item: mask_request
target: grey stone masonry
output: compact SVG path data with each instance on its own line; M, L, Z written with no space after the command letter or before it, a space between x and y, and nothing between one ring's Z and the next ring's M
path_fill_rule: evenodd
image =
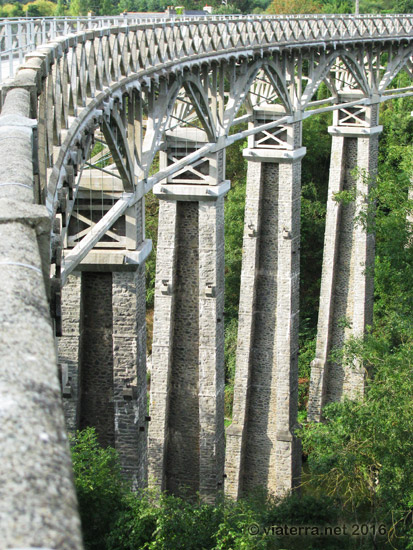
M233 408L233 423L227 430L226 457L225 472L227 476L225 483L225 492L235 498L241 495L242 488L244 457L247 435L247 418L250 387L251 370L255 324L255 309L259 264L259 237L262 215L262 175L264 164L257 162L248 162L246 197L244 225L243 256L238 324L238 336Z
M224 471L224 452L225 446L224 435L224 316L224 198L221 197L214 202L199 202L199 396L200 454L199 477L199 492L206 500L213 500L217 490L223 489Z
M194 494L199 490L200 442L199 407L199 303L198 286L199 282L198 203L177 202L178 253L175 283L175 300L169 404L168 441L168 454L166 468L166 489L175 494L184 493ZM157 365L153 360L153 371ZM151 412L151 417L156 415Z
M113 366L112 341L113 314L112 309L112 273L82 272L82 296L84 316L83 323L83 337L81 343L81 359L80 368L81 384L80 413L80 428L83 429L89 426L95 426L99 442L104 446L114 446L115 441L114 432Z
M146 325L145 321L146 309L145 276L145 264L130 272L113 272L112 277L113 353L113 383L115 448L119 451L122 469L132 481L134 488L146 486L147 478L147 420L146 345Z
M222 151L202 160L194 167L187 167L154 190L163 199L160 204L156 278L150 409L151 418L148 447L149 483L177 494L193 497L198 493L204 501L213 502L219 490L223 488L224 468L224 330L223 310L224 306L224 204L223 195L228 186L223 180L224 160ZM180 158L180 150L196 149L196 144L185 137L169 139L167 150L160 159L166 166L171 156ZM213 186L215 193L207 193Z
M81 346L83 326L83 303L81 297L81 287L82 279L80 271L69 276L68 280L62 291L62 302L64 305L62 319L62 335L58 340L58 353L62 388L63 406L67 429L70 434L74 435L80 424L79 416L80 410L80 375L79 370Z
M301 145L301 122L297 121L272 137L257 135L250 140L249 148L243 152L248 161L246 208L245 212L238 337L233 413L233 422L227 430L226 473L226 493L233 498L238 498L261 486L269 493L281 495L294 488L299 482L301 461L300 444L294 435L297 419L298 375L299 257L301 159L305 152ZM255 111L255 122L273 120L284 113L280 108L272 107Z
M67 426L70 431L88 426L95 426L100 444L114 446L119 452L123 472L132 482L134 488L146 485L146 437L147 433L146 386L145 270L142 265L129 270L106 272L80 271L70 276L63 292L63 334L59 341L59 357L62 373L67 372L66 377L62 376L63 401Z
M0 352L1 358L0 381L0 548L44 548L68 550L79 550L83 547L68 444L61 402L53 328L49 313L50 235L50 217L45 207L33 204L37 193L34 176L33 139L35 122L30 118L30 92L18 89L2 93L3 105L0 126L0 279Z
M132 211L128 212L130 243L132 251L99 248L92 250L79 266L79 271L69 276L67 284L63 289L62 316L62 336L59 340L59 350L62 378L63 400L67 425L70 431L88 426L95 426L100 444L113 446L118 450L123 472L135 489L147 485L147 423L146 340L146 326L145 259L151 248L149 242L143 240L143 204L141 200Z
M173 316L175 304L173 288L175 284L177 247L177 201L160 201L156 271L154 321L154 325L152 349L152 361L150 403L150 411L151 419L148 436L148 483L164 488L165 482L168 436L170 382L174 320Z
M327 403L340 400L344 397L355 398L364 392L364 370L361 364L345 365L330 359L331 352L342 347L348 338L363 336L367 324L372 324L373 298L374 236L370 223L373 205L369 202L369 191L375 180L378 158L378 137L382 127L377 125L378 108L375 104L370 107L335 112L334 126L328 129L333 136L328 197L319 313L317 337L316 356L312 363L308 413L309 420L321 421L322 417L322 408ZM347 190L352 200L343 202L335 199L335 194Z

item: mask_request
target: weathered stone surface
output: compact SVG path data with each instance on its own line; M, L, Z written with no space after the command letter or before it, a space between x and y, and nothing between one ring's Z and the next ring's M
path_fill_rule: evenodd
M260 486L272 494L283 495L298 484L300 473L300 445L293 435L297 417L298 379L299 249L300 199L300 162L292 153L288 158L275 151L271 162L260 162L255 159L263 158L262 149L247 151L247 158L254 159L248 163L246 209L244 224L243 258L239 315L237 359L234 393L233 422L227 432L226 472L226 493L233 498L238 498ZM294 148L300 148L301 127L298 123L287 129L285 138ZM265 150L268 158L271 150Z
M145 266L141 265L134 273L122 272L114 272L112 276L113 356L114 414L115 430L115 447L119 451L122 468L125 473L132 480L133 488L144 487L147 481L147 423L145 419L147 413L146 362L146 336L145 315L146 311L145 274Z
M153 368L151 374L151 422L149 430L149 479L151 484L167 489L176 494L186 494L194 497L198 492L204 500L213 502L219 490L223 488L224 470L224 344L223 320L224 294L224 198L218 192L214 200L198 201L161 201L159 220L153 347ZM208 181L228 187L224 181L222 154L217 159L212 156L200 168ZM172 186L178 181L171 178ZM164 163L168 155L164 153Z
M67 431L73 435L80 426L80 421L79 416L80 410L81 380L79 368L80 363L81 345L83 338L83 319L82 282L81 273L76 272L69 276L68 280L62 291L62 335L58 340L58 354L59 362L62 373L63 405Z
M35 230L25 224L9 222L0 225L0 267L2 284L0 288L0 345L2 360L2 368L0 374L0 414L2 428L0 432L0 458L2 465L0 472L1 497L0 502L1 547L45 547L75 550L81 548L80 525L77 513L67 438L65 432L56 364L55 348L47 303Z
M70 431L88 426L95 426L100 444L113 446L119 451L122 470L132 482L134 488L145 486L147 477L146 462L147 411L146 406L146 377L145 272L143 264L133 271L123 271L110 273L80 272L70 276L63 293L63 335L59 340L60 364L67 369L71 394L63 397L67 427Z
M340 349L350 336L363 336L366 326L372 322L373 300L374 234L365 228L360 216L367 205L370 188L374 181L377 169L378 155L378 136L380 127L376 127L378 114L377 107L367 108L366 122L372 126L352 127L339 126L330 128L333 136L324 249L316 355L312 365L308 413L310 419L319 421L322 417L322 407L327 403L340 400L344 397L354 398L363 393L364 387L364 371L362 365L344 366L329 359L330 353L335 349ZM354 200L347 204L341 204L334 200L334 193L344 190L354 193Z

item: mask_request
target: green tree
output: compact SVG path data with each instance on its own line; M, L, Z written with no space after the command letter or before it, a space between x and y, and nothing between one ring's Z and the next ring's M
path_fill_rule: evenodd
M97 443L97 436L93 428L89 428L77 433L72 442L72 459L75 479L75 483L82 525L85 546L86 550L103 550L105 546L105 539L121 513L127 509L126 498L129 492L128 488L121 474L117 452L111 448L104 449Z
M242 143L236 143L228 148L226 152L226 173L231 182L231 189L226 197L225 204L225 307L226 322L238 316L238 310L242 256L243 229L246 187L246 162L242 155L242 151L246 146L246 142Z
M354 2L351 0L324 0L322 3L322 12L329 14L349 14L354 12Z
M272 1L267 10L267 13L272 14L302 14L321 13L322 9L321 4L314 0L272 0Z
M159 0L147 0L147 11L152 12L157 12L161 11L161 4Z
M28 17L41 17L50 16L54 15L56 8L56 4L48 0L35 0L34 2L30 2L23 7Z
M159 201L155 195L151 192L145 196L146 217L145 222L146 237L152 240L152 253L148 258L146 262L146 300L147 308L152 309L154 305L155 272L156 264L157 235L158 229Z
M226 4L228 5L224 5L214 8L213 10L213 14L220 15L229 15L240 14L242 13L240 9L233 4Z
M119 13L122 13L126 12L133 11L133 5L132 0L120 0L119 4L118 5L118 9Z
M65 14L65 4L64 0L58 0L55 12L56 17L57 16L64 16Z
M115 9L111 0L103 0L102 3L100 11L100 15L111 15L114 13L114 9Z
M330 404L324 408L325 423L311 425L302 433L304 448L308 453L312 482L317 489L339 498L345 510L366 523L385 523L390 538L399 537L397 549L413 547L413 526L405 521L410 518L413 502L413 439L407 435L412 433L413 427L411 382L413 373L413 342L406 343L394 349L386 337L371 336L365 343L353 342L347 356L351 359L358 358L374 373L374 378L370 380L364 400Z
M393 10L391 10L395 13L406 13L408 14L413 13L413 0L397 0L393 5Z
M6 18L11 17L18 17L23 15L23 12L22 5L16 2L17 3L7 3L2 6L1 11L1 16Z
M88 14L90 8L89 5L89 1L87 0L70 0L69 10L69 14L73 16L83 16Z

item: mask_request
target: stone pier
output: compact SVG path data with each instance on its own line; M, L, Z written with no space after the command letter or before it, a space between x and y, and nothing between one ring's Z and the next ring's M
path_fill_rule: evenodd
M301 145L301 123L299 118L293 124L279 128L274 133L264 132L252 136L244 155L248 160L246 207L245 211L237 355L232 426L227 431L226 474L226 494L237 499L261 485L268 493L283 495L298 484L301 464L300 444L294 435L297 419L298 381L299 256L301 160L306 151ZM282 117L286 113L279 107L255 110L255 125Z
M145 486L147 481L147 427L149 418L147 412L146 363L146 325L145 260L151 250L151 241L144 240L143 200L129 211L119 225L128 236L120 244L131 248L109 249L107 242L103 242L103 247L93 249L79 265L79 270L70 275L62 293L62 335L59 339L59 359L66 424L70 432L90 426L95 426L99 442L104 446L114 446L119 453L122 469L134 488Z
M340 400L344 397L354 398L364 392L364 370L361 364L346 366L331 359L330 354L341 347L351 337L359 337L364 334L366 326L372 323L373 300L374 235L369 225L373 212L368 200L369 191L376 177L378 157L378 138L382 128L378 123L378 104L369 107L357 106L336 111L334 115L333 126L329 128L332 139L332 149L329 184L321 287L316 352L316 356L312 364L308 414L310 420L321 421L324 404ZM340 98L351 102L354 97ZM335 195L346 190L346 196Z
M224 180L225 153L221 150L186 167L153 189L160 199L159 226L157 256L151 386L148 452L149 484L180 495L195 496L198 492L204 501L213 502L219 489L223 488L224 468L224 262L224 196L230 184ZM168 136L167 149L161 156L161 168L194 150L204 139L201 131L187 130L177 135Z

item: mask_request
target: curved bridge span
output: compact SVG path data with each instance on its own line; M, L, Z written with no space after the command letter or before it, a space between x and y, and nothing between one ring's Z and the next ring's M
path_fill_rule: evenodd
M377 171L380 102L413 94L413 87L396 88L395 77L402 71L413 77L413 18L409 16L347 16L229 17L141 22L123 17L107 21L97 18L77 22L21 23L19 38L5 27L0 33L11 66L27 41L24 28L31 28L31 45L52 38L29 53L13 78L3 82L0 124L0 183L1 347L5 365L0 375L3 467L1 472L0 527L7 547L81 548L60 396L61 390L68 431L91 424L97 427L101 441L119 449L123 469L137 488L149 482L178 494L182 487L212 502L222 488L235 499L261 485L280 496L299 482L300 446L294 435L297 417L298 304L301 160L307 151L302 141L302 121L309 116L333 110L331 164L316 358L313 362L309 410L311 419L320 420L324 403L363 392L363 368L347 370L328 361L329 352L352 335L362 335L371 318L374 239L356 223ZM224 198L231 185L225 178L225 147L247 138L248 170L233 421L224 438ZM146 379L145 262L152 248L145 234L145 195L151 190L160 200L150 407L147 415ZM344 208L334 200L334 192L356 188L355 206ZM58 335L60 386L56 371L54 333ZM338 321L349 318L351 330Z

